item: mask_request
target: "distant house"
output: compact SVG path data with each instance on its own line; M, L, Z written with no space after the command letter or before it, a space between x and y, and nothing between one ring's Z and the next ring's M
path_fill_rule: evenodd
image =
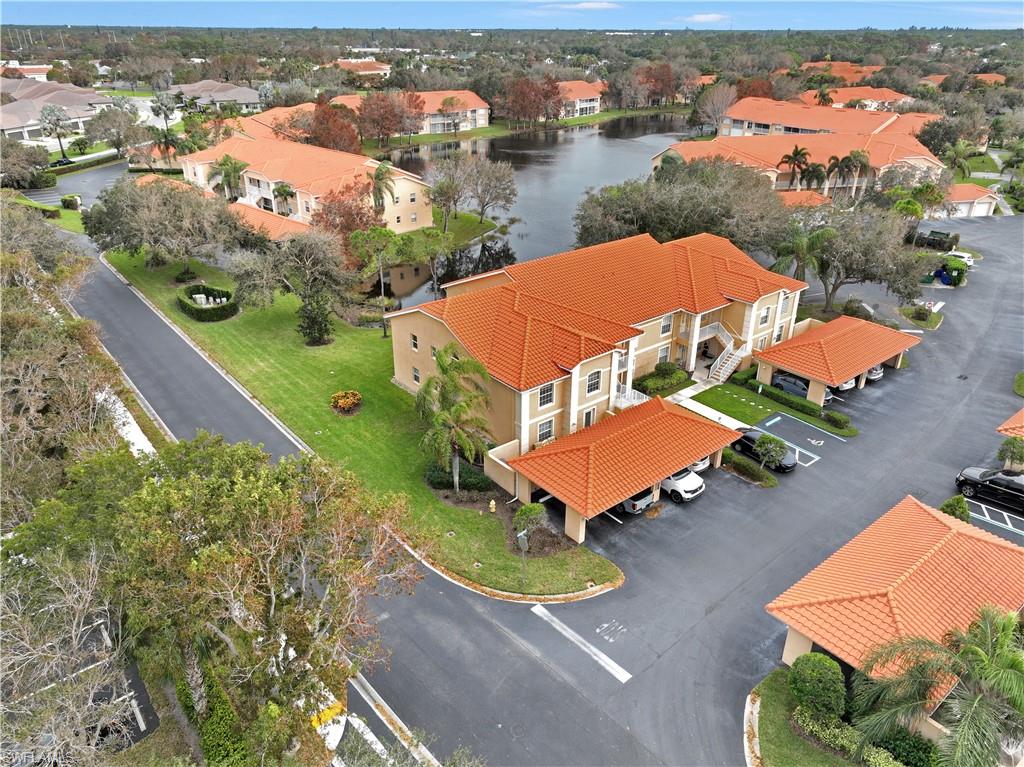
M938 88L949 75L947 74L931 74L923 77L919 79L918 84Z
M856 101L856 108L872 110L892 111L897 105L913 101L912 97L889 88L879 88L867 86L831 88L827 92L831 100L830 106L836 108L843 108ZM819 90L811 89L800 94L799 99L802 103L809 105L819 105Z
M252 112L259 111L261 104L258 92L251 88L235 85L231 83L206 79L195 83L174 85L170 90L182 103L193 100L200 107L225 105L230 104L236 106L241 112Z
M997 208L998 196L988 188L972 183L956 183L950 185L946 195L946 201L949 209L941 209L935 212L936 217L965 217L988 216L994 215Z
M799 207L810 208L818 207L829 204L831 201L828 197L814 190L784 190L776 192L786 207L797 208Z
M308 224L322 197L333 192L343 192L353 186L366 184L380 162L367 157L277 138L256 138L236 134L213 147L181 157L184 179L205 190L214 191L220 188L212 165L227 155L246 164L242 173L239 203L252 206ZM393 167L394 193L386 198L382 216L388 228L401 233L433 225L431 204L427 192L429 187L419 176ZM292 194L284 199L273 193L280 183L291 187Z
M444 91L421 91L416 94L424 100L422 123L418 134L440 134L485 127L489 125L490 106L474 92L467 90L446 90ZM363 97L356 94L338 96L331 100L332 104L346 107L358 114L362 105Z
M23 78L0 78L0 92L13 100L0 108L0 131L10 137L23 140L39 140L43 138L39 118L42 108L50 104L62 107L65 111L73 131L84 131L86 125L104 105L112 104L112 99L91 89L81 88L70 84Z
M562 109L560 115L562 119L598 114L601 110L601 104L602 90L597 83L593 83L582 80L560 81L558 85L562 101Z
M820 71L838 78L850 85L857 84L884 68L879 65L860 65L847 61L812 61L801 64L800 69L805 72L812 71Z
M679 141L652 159L656 168L667 153L674 153L686 161L718 158L758 170L768 177L776 190L798 189L789 168L781 163L782 157L793 150L795 144L808 150L809 162L827 165L832 157L844 158L856 150L867 154L869 171L843 177L833 174L822 186L821 193L831 196L840 191L856 196L873 186L879 176L888 169L897 167L915 171L920 179L934 179L942 172L944 165L913 136L895 132L883 132L872 134L820 133L796 136L779 134L744 137L720 136L710 141Z
M367 79L376 78L383 79L388 77L391 72L391 65L386 63L379 62L371 57L363 59L338 59L331 65L351 73L358 77Z
M47 76L53 65L45 64L21 64L16 61L8 61L0 65L0 70L12 73L17 73L21 78L33 80L39 82L47 82Z
M903 133L916 133L924 122L940 119L942 115L919 113L902 114L862 109L836 108L814 104L788 102L749 96L734 103L726 112L718 128L719 136L754 136L792 134L843 133L875 134L884 132Z
M1005 75L997 73L979 73L974 75L975 79L987 85L1005 85L1007 79Z

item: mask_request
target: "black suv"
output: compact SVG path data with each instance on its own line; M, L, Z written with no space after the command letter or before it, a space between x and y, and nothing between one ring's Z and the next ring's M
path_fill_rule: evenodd
M1024 473L1017 471L968 467L961 471L954 482L961 494L968 498L981 498L999 503L1024 515Z
M741 453L745 453L760 463L760 459L753 450L758 439L766 432L753 428L738 429L742 434L741 438L732 443L732 450ZM774 471L784 473L793 471L797 465L796 455L792 448L787 447L786 455L778 465L774 467Z
M806 399L809 386L808 382L802 378L788 373L775 373L772 377L772 387ZM831 389L826 386L823 401L824 406L829 405L833 398L833 393Z

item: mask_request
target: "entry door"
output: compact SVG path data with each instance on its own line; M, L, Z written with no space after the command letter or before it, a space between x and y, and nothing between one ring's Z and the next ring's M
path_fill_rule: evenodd
M596 408L591 408L586 410L584 414L584 428L588 427L594 424L596 417Z

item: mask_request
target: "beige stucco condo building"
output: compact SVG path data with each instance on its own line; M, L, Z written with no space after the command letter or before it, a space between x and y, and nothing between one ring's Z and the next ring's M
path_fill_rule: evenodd
M434 371L434 352L449 343L482 362L489 372L490 409L486 413L496 446L486 457L485 472L520 500L527 500L539 477L553 475L528 457L541 448L549 455L564 438L594 427L615 431L628 425L614 414L648 403L648 398L632 388L635 377L653 370L658 362L672 361L699 376L723 381L737 368L750 365L754 352L791 337L803 282L765 270L726 239L705 233L663 244L644 234L506 267L446 284L447 298L392 313L395 383L413 394ZM659 443L679 461L675 469L720 450L736 435L706 431L690 423L689 431L703 435L681 442L670 436L682 420L671 403L663 403L668 416L652 410L650 449L657 451ZM665 478L660 464L648 455L633 467L623 460L612 469L643 483L610 504ZM590 506L583 513L567 503L566 533L582 541L581 520L606 510ZM617 426L603 425L611 417Z

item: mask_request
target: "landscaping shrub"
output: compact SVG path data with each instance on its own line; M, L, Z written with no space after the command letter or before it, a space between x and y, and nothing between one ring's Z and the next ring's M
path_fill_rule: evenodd
M239 767L250 763L250 757L243 733L242 723L232 703L216 675L208 669L206 686L207 690L207 714L197 726L200 738L200 745L207 763L211 767Z
M844 713L846 704L846 691L844 677L837 662L823 653L809 652L798 657L791 666L788 680L790 689L799 706L819 718L837 718Z
M198 277L197 273L187 268L173 276L177 283L185 283L193 281ZM147 264L149 264L148 255L147 256ZM154 264L159 266L164 264Z
M911 315L913 320L924 322L928 320L931 314L931 310L926 306L922 305L918 305L913 308Z
M997 452L997 456L998 460L1014 464L1019 464L1024 463L1024 438L1018 437L1007 437L1001 444Z
M105 156L77 162L71 165L59 166L50 169L56 175L62 175L97 166L109 164L117 161L116 156Z
M823 410L817 405L806 399L767 385L759 384L756 380L747 382L746 387L752 391L757 392L759 387L762 387L760 393L766 397L805 414L820 418Z
M748 382L752 381L756 378L757 370L757 366L752 366L744 370L733 373L729 380L736 385L745 386Z
M970 515L969 508L965 499L962 495L955 495L946 500L939 508L939 510L964 522L970 522Z
M183 678L175 678L175 690L176 696L185 714L190 722L195 723L196 717L193 701L187 684Z
M945 271L949 274L951 281L951 285L955 287L963 283L967 273L967 264L958 258L950 256L945 259Z
M800 705L793 711L792 720L795 728L828 748L832 749L853 760L863 737L850 725L843 722L837 718L831 719L820 719ZM868 745L863 749L862 757L859 761L868 767L905 767L902 763L885 750L876 746Z
M723 464L731 466L736 473L767 488L778 486L778 481L772 473L762 467L756 462L727 448L723 452Z
M362 396L358 391L350 390L335 392L331 397L331 407L344 413L350 413L356 409L362 402Z
M70 194L61 196L61 204L63 208L70 210L79 210L79 200L78 195Z
M381 316L378 312L373 314L367 313L359 313L356 324L360 326L374 326L379 327L381 323Z
M52 171L47 170L45 171L37 171L33 176L28 188L38 189L55 187L57 183L57 174Z
M460 490L487 492L493 489L493 483L480 469L463 461L460 468ZM425 474L425 480L429 486L435 489L453 489L453 480L450 471L443 469L435 464L431 464Z
M528 503L522 505L515 513L513 517L513 523L516 530L520 532L524 530L532 530L541 524L546 512L543 504L537 503Z
M904 728L898 728L894 732L875 742L875 745L889 752L894 758L907 767L937 767L938 761L938 750L933 742L916 733L911 732Z
M844 315L866 320L870 320L873 316L864 306L860 299L851 296L842 306L841 313Z
M845 414L834 411L826 411L823 415L825 421L831 425L839 429L846 429L850 427L851 423L851 419Z
M239 308L230 291L203 285L191 285L178 289L177 301L180 309L191 318L201 322L213 322L228 319L238 313ZM200 305L192 298L198 294L203 294L209 297L222 298L228 298L227 303L207 305Z
M669 362L664 362L657 365L654 372L643 375L634 380L634 388L644 393L652 396L673 393L684 387L689 381L688 373Z
M681 370L677 365L668 361L663 362L659 362L655 365L654 372L660 376L670 376Z

